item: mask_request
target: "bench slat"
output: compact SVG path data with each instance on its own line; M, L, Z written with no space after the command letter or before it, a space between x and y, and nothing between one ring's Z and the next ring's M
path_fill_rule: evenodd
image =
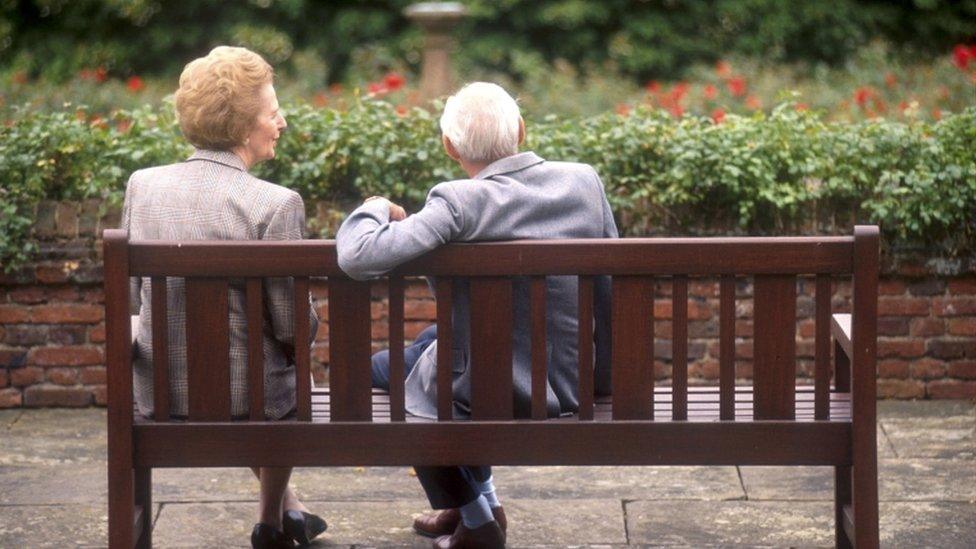
M672 281L672 399L673 403L672 419L677 420L687 419L687 393L688 383L687 360L688 302L688 281L685 275L676 275Z
M187 379L188 387L188 413L191 421L228 421L231 417L228 297L228 283L226 279L206 278L187 278L185 282L186 296Z
M744 422L672 422L663 417L661 422L639 421L583 422L546 421L390 423L325 423L273 422L201 424L141 424L134 427L136 446L135 461L141 466L377 466L410 464L449 465L458 463L501 465L802 465L842 465L850 463L850 423L835 422L754 421Z
M723 275L720 280L720 328L719 335L720 343L719 370L721 402L721 419L726 420L735 419L735 410L733 406L735 383L735 280L733 275Z
M453 354L452 350L453 342L453 293L454 279L445 277L436 278L437 346L437 371L436 375L438 420L444 421L453 419Z
M390 276L388 283L388 303L389 307L388 322L389 355L390 403L393 421L405 421L405 373L404 350L404 281L402 277Z
M547 415L546 399L547 373L547 364L548 360L546 330L546 300L547 286L546 277L531 277L530 288L531 356L531 418L536 419L545 419Z
M512 363L513 354L512 337L513 311L513 298L512 281L507 278L471 278L470 283L470 302L471 364L471 417L476 420L498 420L514 418Z
M754 277L754 353L753 372L756 402L754 408L755 419L792 419L794 415L794 401L796 372L795 343L796 319L796 277L788 275L764 275Z
M249 416L251 420L260 420L265 419L264 362L263 339L264 321L263 288L263 282L261 278L252 277L246 280L246 319L248 362Z
M612 313L613 342L612 367L613 418L617 420L640 419L649 419L653 417L653 332L653 279L645 277L613 276Z
M152 330L153 380L154 414L159 421L165 421L169 419L170 411L170 403L168 325L167 282L166 277L151 277L151 304L152 316L151 320Z
M831 303L832 294L830 275L818 274L816 280L815 297L816 301L815 310L815 389L816 413L817 419L829 419L830 355L831 348L830 341Z
M578 418L582 421L588 421L594 419L594 370L593 361L594 331L593 327L594 297L594 278L590 276L579 276L578 281L578 388L579 407Z
M295 277L293 288L294 312L294 335L297 418L302 421L311 421L310 401L311 383L310 360L310 319L309 282L308 277Z
M330 365L330 385L336 393L331 403L333 418L346 421L368 421L371 417L371 378L370 371L371 332L370 283L332 277L328 282Z

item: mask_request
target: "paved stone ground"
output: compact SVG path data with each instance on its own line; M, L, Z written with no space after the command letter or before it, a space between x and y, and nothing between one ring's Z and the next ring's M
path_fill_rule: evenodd
M511 547L543 546L800 547L830 546L833 542L832 469L769 467L497 467L494 474L511 523ZM0 548L41 547L102 547L107 536L105 410L0 410ZM971 402L879 402L879 450L882 544L887 547L976 548L976 410ZM331 527L315 547L428 547L430 542L410 532L411 517L427 508L418 484L406 468L296 469L293 482L311 509L325 516ZM159 547L248 547L248 535L255 520L257 487L248 471L240 469L156 470L154 473L155 546Z

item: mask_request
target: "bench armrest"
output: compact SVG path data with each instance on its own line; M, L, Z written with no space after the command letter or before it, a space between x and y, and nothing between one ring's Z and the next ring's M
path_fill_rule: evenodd
M849 359L853 358L851 338L851 314L832 314L831 330L832 335Z

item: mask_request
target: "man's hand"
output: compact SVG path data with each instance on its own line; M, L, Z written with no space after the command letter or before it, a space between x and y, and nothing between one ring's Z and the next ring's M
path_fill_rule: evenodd
M390 221L401 221L407 217L405 210L400 206L385 198L380 196L371 196L364 201L364 204L373 200L383 200L387 202L389 206L389 215Z

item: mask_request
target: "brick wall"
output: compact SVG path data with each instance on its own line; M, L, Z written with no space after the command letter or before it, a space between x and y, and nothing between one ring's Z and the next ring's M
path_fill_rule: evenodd
M104 317L99 234L102 228L117 226L118 212L104 210L98 202L40 204L34 233L41 247L37 263L0 277L0 408L27 406L84 406L105 404ZM880 287L878 345L879 396L887 398L976 398L976 278L971 267L954 269L962 274L933 274L947 268L924 261L893 262L889 257ZM715 383L718 376L718 283L713 280L694 280L689 286L689 375L693 384ZM742 381L752 377L752 286L742 279L737 288L736 317L736 371ZM812 375L814 286L811 280L801 279L798 286L797 321L798 376L807 379ZM655 300L655 378L666 384L670 374L670 284L665 281L657 285ZM435 319L435 304L423 282L408 285L405 303L405 335L409 340ZM312 292L321 323L312 351L313 371L317 383L326 383L329 357L326 286L313 281ZM386 347L388 311L383 288L376 288L372 308L374 350ZM850 287L846 282L836 283L833 301L836 312L849 311ZM309 224L325 223L329 220L312 219Z

